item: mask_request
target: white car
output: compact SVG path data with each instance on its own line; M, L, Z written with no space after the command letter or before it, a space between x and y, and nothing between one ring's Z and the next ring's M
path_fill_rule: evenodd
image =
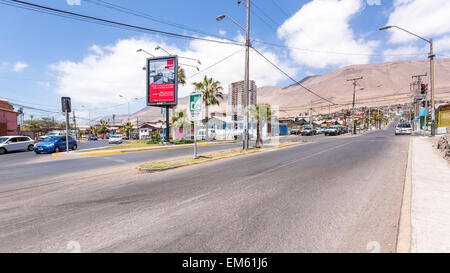
M197 139L200 140L206 140L206 130L204 129L199 129L197 132ZM216 134L214 129L210 129L208 132L208 140L215 140L216 136Z
M4 154L8 152L17 151L32 151L34 147L34 142L30 137L26 136L3 136L1 137L0 138L0 154Z
M397 125L395 129L395 135L407 134L411 135L412 133L412 128L411 124L405 123L401 123Z
M109 140L109 144L120 144L124 141L122 141L122 137L120 136L110 136Z

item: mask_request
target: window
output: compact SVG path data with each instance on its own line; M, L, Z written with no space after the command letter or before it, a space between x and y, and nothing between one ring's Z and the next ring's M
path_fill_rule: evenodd
M30 139L26 137L22 137L18 138L18 140L19 142L23 142L30 141Z
M12 143L17 143L18 142L18 138L16 137L12 138L7 142Z

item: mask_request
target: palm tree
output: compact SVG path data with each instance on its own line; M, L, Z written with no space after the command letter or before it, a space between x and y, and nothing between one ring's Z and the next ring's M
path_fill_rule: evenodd
M128 122L123 123L121 127L121 131L127 132L126 133L129 140L130 138L130 132L133 128L133 124L132 123L128 121Z
M184 128L188 126L190 126L190 124L186 109L184 109L180 111L175 113L173 117L172 115L172 127L176 129L180 128ZM183 129L183 133L182 137L183 139L185 135L183 134L185 133Z
M184 69L182 67L178 66L178 84L185 85L186 83L186 78Z
M263 143L262 141L261 134L260 129L261 131L260 124L266 121L267 121L271 120L273 112L272 113L271 106L267 104L258 104L254 106L256 107L251 108L250 113L250 118L252 119L256 119L257 123L256 130L257 128L257 137L255 146L256 148L260 148Z
M205 74L203 81L199 82L193 82L196 91L200 91L202 93L203 101L205 105L205 110L206 132L206 139L208 139L208 122L209 118L208 105L219 105L219 99L223 99L223 95L222 93L223 87L221 86L219 81L216 81L212 78L208 78Z
M98 125L98 133L106 133L108 131L110 127L108 122L104 120L100 120L99 124Z

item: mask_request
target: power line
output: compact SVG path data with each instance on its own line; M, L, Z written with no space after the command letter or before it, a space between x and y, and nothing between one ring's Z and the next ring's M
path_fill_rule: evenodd
M207 70L217 65L230 58L238 53L243 51L244 50L239 50L230 55L209 66L206 68L192 75L187 78L186 79L186 80L190 79Z
M237 45L241 46L243 44L228 40L216 40L186 35L170 32L153 29L148 28L114 21L106 19L90 16L78 13L71 12L59 9L48 7L27 2L23 1L15 0L10 0L13 2L43 10L48 11L52 11L48 14L59 15L63 14L78 17L76 18L81 18L109 24L122 27L139 30L141 31L157 33L166 36L191 40L197 40L201 41L218 43L222 44ZM68 18L75 19L72 17L66 17ZM23 8L23 6L15 6L19 7ZM0 3L9 5L3 2ZM93 21L86 21L91 22Z
M335 103L319 95L310 89L301 84L300 82L296 80L279 67L271 61L260 52L256 49L253 46L252 49L262 57L269 63L273 66L283 74L294 82L298 85L302 87L309 92L325 101L326 101L332 104L332 105L336 105Z
M411 54L413 53L403 54L382 54L378 53L378 54L366 53L362 53L340 52L330 51L318 50L310 49L294 47L283 45L267 42L259 40L255 40L254 42L271 46L275 47L284 48L302 51L313 53L327 54L344 55L366 56L377 57L385 57L406 56L415 56L426 55L429 53L419 53Z
M284 9L280 6L273 0L272 1L272 2L285 16L289 17L288 13L284 11Z
M272 17L268 15L265 11L256 4L256 1L254 1L253 0L252 5L255 7L267 18L276 26L280 25L279 23L272 19Z
M222 37L195 29L187 27L183 25L173 22L156 17L144 12L139 11L127 8L126 7L111 3L101 0L84 0L96 5L104 7L128 14L155 22L178 28L200 34L222 39Z

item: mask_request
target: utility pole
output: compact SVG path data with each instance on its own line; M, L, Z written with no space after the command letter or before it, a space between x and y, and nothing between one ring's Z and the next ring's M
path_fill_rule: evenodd
M434 80L435 75L434 70L434 58L435 56L433 50L433 39L430 39L430 56L429 54L430 62L430 89L431 109L431 136L435 136L435 126L436 128L435 119L435 110L434 91L435 87Z
M75 110L73 112L73 120L74 126L75 136L76 140L78 138L77 129L76 121Z
M312 130L312 99L310 102L310 127Z
M356 134L356 126L354 116L355 101L356 91L356 86L358 85L358 81L363 79L363 77L360 77L356 78L346 80L348 81L352 81L353 83L353 95L352 112L352 134Z
M372 128L371 117L371 108L369 105L369 130L370 132Z
M246 150L249 148L249 114L248 110L249 106L249 59L250 37L250 0L247 0L247 17L246 32L245 55L245 66L244 89L244 105L245 109L244 120L244 134L243 149Z
M412 79L418 79L412 82L413 89L414 103L414 113L415 111L414 120L414 128L416 132L420 126L420 120L418 125L417 123L417 120L419 116L419 103L418 99L419 99L416 95L416 91L420 90L422 81L422 77L426 77L428 73L424 73L426 74L414 75L413 74ZM427 99L425 96L425 100Z

